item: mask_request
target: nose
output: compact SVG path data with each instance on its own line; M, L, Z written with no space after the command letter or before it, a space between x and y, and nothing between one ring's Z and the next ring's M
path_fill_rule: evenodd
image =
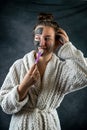
M45 40L44 37L41 37L40 40L40 46L45 46L46 42L45 44Z

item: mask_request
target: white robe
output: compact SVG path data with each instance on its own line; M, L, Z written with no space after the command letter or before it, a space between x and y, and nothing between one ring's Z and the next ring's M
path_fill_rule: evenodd
M0 104L4 112L8 114L12 114L12 118L10 124L9 130L60 130L60 124L58 116L56 109L57 108L59 107L65 95L71 92L82 88L86 86L87 86L87 59L85 58L84 57L82 52L74 47L71 42L67 42L66 44L62 46L58 52L58 55L53 54L52 59L48 62L42 81L39 79L35 85L31 86L29 86L29 92L27 96L23 101L19 102L19 96L17 90L18 85L19 85L30 68L35 62L35 60L34 55L35 51L33 51L27 54L21 59L17 60L12 66L9 71L3 84L0 91Z

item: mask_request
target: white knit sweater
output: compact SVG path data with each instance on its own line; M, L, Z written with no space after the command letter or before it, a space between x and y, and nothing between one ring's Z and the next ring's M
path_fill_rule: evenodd
M19 102L19 96L17 90L18 85L20 84L24 77L27 72L34 63L35 62L34 55L35 50L27 54L21 59L17 60L12 66L9 71L3 84L0 91L0 104L4 112L8 114L12 114L12 117L10 125L9 130L60 130L60 124L56 108L58 108L65 95L71 92L82 88L86 86L87 84L87 59L83 56L82 52L78 50L73 46L71 42L68 42L60 48L58 55L57 57L54 53L52 57L52 58L47 65L42 81L38 80L36 84L32 86L30 86L29 92L27 96L23 101Z

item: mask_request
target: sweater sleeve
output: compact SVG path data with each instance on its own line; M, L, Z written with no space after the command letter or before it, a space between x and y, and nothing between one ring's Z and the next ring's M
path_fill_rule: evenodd
M15 68L15 64L13 64L8 73L1 88L0 93L0 104L2 108L5 113L10 114L16 113L21 110L22 107L26 104L28 100L28 95L23 101L19 102L19 97L18 93L17 88L20 82L20 80L19 75L20 75L17 71L16 66ZM20 69L20 65L17 66L19 66L18 70L19 68L19 72L21 68ZM16 62L16 65L18 62L20 61Z
M83 53L74 46L71 42L67 42L66 44L61 47L58 53L58 55L62 60L63 58L62 63L62 69L60 78L61 82L62 92L63 93L67 94L68 93L82 88L87 86L87 58L84 57Z

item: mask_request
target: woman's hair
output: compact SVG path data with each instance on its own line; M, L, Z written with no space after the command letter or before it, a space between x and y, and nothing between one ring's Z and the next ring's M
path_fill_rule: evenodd
M37 18L38 18L38 20L34 28L35 31L35 29L38 25L49 26L54 28L56 36L59 28L59 27L58 23L55 21L53 15L49 13L40 13Z

